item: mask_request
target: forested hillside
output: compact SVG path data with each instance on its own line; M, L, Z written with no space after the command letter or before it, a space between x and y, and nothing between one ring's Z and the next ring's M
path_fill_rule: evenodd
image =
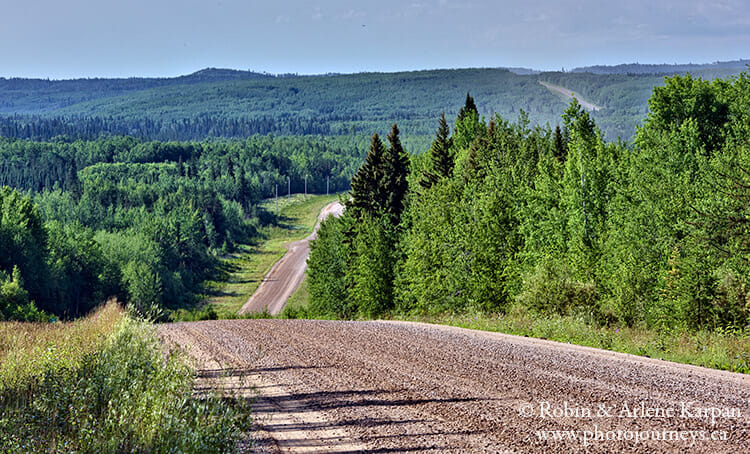
M750 64L750 60L742 60L718 62L702 64L642 64L636 63L615 65L611 66L601 65L575 68L570 71L576 73L609 74L631 75L638 74L682 75L689 73L695 77L700 77L706 79L711 79L735 75L739 72L745 71Z
M309 258L310 316L369 317L385 314L506 313L517 307L535 314L576 315L598 325L636 326L664 330L744 328L750 321L748 211L750 180L750 79L746 73L732 79L707 81L686 76L668 78L665 86L655 88L649 100L650 111L632 146L606 141L593 118L574 101L564 112L560 128L531 127L527 121L511 122L499 115L483 120L469 96L451 128L443 117L429 153L407 159L402 152L395 125L386 145L375 134L365 163L352 181L352 198L344 217L324 222ZM408 173L408 188L400 183Z
M280 194L305 191L321 193L345 190L367 147L348 137L327 139L308 137L279 138L260 136L243 140L200 142L147 142L127 137L102 138L94 141L40 142L0 138L0 319L45 319L44 313L78 317L113 295L132 304L142 313L158 313L169 309L189 306L200 300L203 282L217 272L217 256L254 239L258 225L274 221L274 216L258 207L260 199L274 196L276 184Z
M430 137L434 120L443 112L454 118L468 90L474 94L479 115L488 118L496 113L511 121L517 120L521 111L527 112L531 125L557 125L568 101L542 86L539 81L551 82L577 92L603 109L592 115L608 140L631 139L637 125L648 112L647 101L653 87L663 84L663 74L607 74L518 71L503 69L466 69L309 76L277 76L239 71L208 69L183 77L168 79L99 79L60 81L0 79L0 136L45 141L62 135L68 140L98 138L101 134L134 136L146 140L202 140L208 137L242 138L257 134L294 135L336 135L369 134L373 131L386 132L394 121L399 123L407 150L416 150L417 137ZM740 69L715 69L736 74Z

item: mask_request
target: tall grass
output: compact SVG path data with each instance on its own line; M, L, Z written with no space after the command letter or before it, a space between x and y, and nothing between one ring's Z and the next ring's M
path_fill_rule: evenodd
M93 352L101 345L105 338L113 332L117 324L126 315L117 303L112 301L92 312L88 317L71 322L44 323L0 322L0 391L33 385L44 373L51 373L61 369L78 368L84 356Z
M0 452L160 453L175 452L232 452L249 423L247 410L217 396L197 399L193 395L194 372L179 357L164 354L151 324L131 319L112 303L83 320L71 323L48 325L0 324L3 342L0 369Z
M505 315L495 314L447 314L429 317L408 317L404 319L532 337L604 349L682 363L742 373L750 373L750 328L733 330L697 331L658 330L611 326L601 326L583 316L538 315L516 306Z

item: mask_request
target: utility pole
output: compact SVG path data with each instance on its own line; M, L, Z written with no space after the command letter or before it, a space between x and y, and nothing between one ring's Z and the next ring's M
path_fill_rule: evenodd
M291 196L290 183L290 177L288 177L288 198L289 200Z
M329 195L330 177L330 176L327 176L326 194L327 195Z
M275 184L275 197L276 213L278 216L279 211L278 204L278 184Z
M305 176L304 181L304 198L307 199L307 176Z

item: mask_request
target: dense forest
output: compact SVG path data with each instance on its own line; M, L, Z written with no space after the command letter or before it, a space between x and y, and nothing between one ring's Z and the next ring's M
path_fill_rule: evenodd
M736 75L738 71L745 71L750 64L750 60L745 59L730 61L718 61L713 63L697 64L692 63L686 64L642 64L636 63L613 65L612 66L600 65L574 68L570 72L577 73L606 74L643 74L682 75L689 73L695 77L700 77L706 79L712 79Z
M645 72L649 66L636 65L626 74L614 69L608 73L539 72L503 69L465 69L308 76L277 76L241 71L208 69L186 76L168 79L89 79L58 81L21 79L0 79L0 136L45 141L61 138L65 140L94 140L103 135L129 135L143 140L192 141L208 138L244 138L255 134L294 135L369 135L373 131L386 131L392 122L398 122L403 132L402 140L407 151L418 152L424 138L431 136L435 119L443 111L453 118L467 91L474 93L479 114L488 118L496 114L515 122L523 109L532 125L556 127L568 101L538 83L551 82L577 92L603 109L591 114L608 140L631 140L636 127L648 112L648 99L653 88L664 83L664 75ZM744 69L744 65L696 67L695 71L707 78L738 73ZM685 69L676 65L671 72Z
M606 141L591 115L574 100L563 113L560 127L531 126L525 117L512 123L498 115L483 120L472 97L468 96L451 129L443 116L429 152L409 158L403 152L395 125L386 144L375 134L365 161L351 182L352 190L345 216L324 222L309 258L310 315L350 318L387 314L504 313L517 308L539 314L577 315L597 325L640 326L658 329L741 328L750 322L749 264L750 188L750 78L746 72L737 77L708 81L686 75L667 78L665 85L655 88L648 102L649 112L631 145Z
M35 142L0 137L0 319L41 319L53 314L66 317L82 315L109 297L117 297L144 313L157 313L167 309L189 306L200 300L203 281L215 274L218 256L254 239L259 225L274 221L274 214L263 211L258 205L260 200L274 195L277 184L281 195L289 189L296 192L322 193L345 190L367 147L352 138L286 137L256 136L245 140L189 142L154 142L125 137L102 138L92 141Z

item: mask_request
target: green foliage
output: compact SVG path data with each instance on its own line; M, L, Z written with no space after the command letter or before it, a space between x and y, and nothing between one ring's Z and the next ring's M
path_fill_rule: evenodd
M456 220L462 207L460 203L460 187L449 179L435 185L415 199L409 208L408 215L411 220L411 227L405 232L403 242L405 259L398 276L396 293L397 297L397 307L400 312L435 313L446 311L460 306L458 302L462 296L461 288L464 277L460 272L462 254L461 247L462 226Z
M634 147L628 149L622 142L606 143L592 116L574 100L563 115L564 128L531 128L524 113L515 125L495 116L488 124L478 118L470 96L456 121L450 155L457 157L453 175L430 180L409 196L403 218L389 244L373 221L361 217L348 250L337 249L344 257L329 256L328 261L340 260L338 282L348 285L349 305L379 310L364 310L358 315L373 316L388 310L387 296L393 294L396 312L412 314L475 313L506 312L517 306L540 316L580 316L602 326L624 325L650 328L660 333L741 328L750 324L750 302L746 277L750 271L750 139L750 84L745 74L733 79L708 82L688 76L667 78L666 85L655 90L651 102L652 112L638 131ZM393 288L380 284L386 280L380 273L389 268L389 260L396 264ZM410 181L425 177L426 159L419 160Z
M518 300L523 306L540 314L547 315L551 314L564 315L583 312L591 312L596 306L597 298L595 285L590 282L581 282L575 278L570 267L556 261L550 260L538 264L534 271L524 278L523 292L518 296Z
M385 148L377 134L373 134L370 152L352 181L352 190L345 215L337 221L327 221L323 224L319 238L312 243L309 261L311 315L351 317L356 315L374 317L392 308L395 270L399 261L398 243L401 232L400 223L409 187L408 176L410 159L401 146L398 127L394 124L388 137L389 147Z
M370 148L364 163L359 169L352 179L351 184L351 198L347 203L347 208L353 212L356 217L364 215L374 216L383 210L385 203L385 195L380 186L383 181L385 165L385 147L376 132L372 137Z
M383 155L383 165L382 180L379 184L380 191L383 195L384 203L379 214L386 216L391 224L398 225L404 208L405 200L409 188L407 179L409 171L410 157L404 150L401 144L399 136L399 130L396 124L394 124L387 138L389 145Z
M45 285L49 272L45 259L47 244L47 234L38 210L29 197L22 196L19 192L7 187L0 187L0 252L0 275L5 274L4 285L4 316L8 317L17 310L24 314L29 301L44 301L48 295L48 289Z
M435 139L432 144L428 152L430 163L430 169L423 172L422 178L419 181L422 186L429 189L433 185L443 178L452 177L454 165L454 157L451 150L453 141L450 135L450 130L445 117L445 113L442 113Z
M393 283L396 260L396 246L394 242L398 237L395 227L391 223L389 217L384 216L379 218L364 217L359 222L356 228L356 234L352 248L353 257L348 277L352 282L347 296L357 306L357 315L364 317L376 317L393 308Z
M40 309L62 316L80 316L112 295L128 301L141 313L188 307L200 301L204 282L215 275L218 264L217 255L235 250L238 244L253 242L261 225L279 221L260 204L262 199L273 194L276 185L299 192L317 193L345 189L362 156L359 138L328 139L309 137L284 138L255 137L244 140L192 143L146 142L126 137L111 137L88 141L40 143L0 138L0 181L17 187L0 189L0 271L9 275L16 265L24 279L25 304L33 300ZM19 191L28 191L26 198Z
M0 448L5 452L18 453L35 451L96 453L103 452L193 452L197 453L233 452L242 430L250 429L243 411L216 397L199 400L193 398L193 373L179 357L171 356L165 359L152 327L124 318L103 343L100 339L91 352L82 354L80 360L67 367L37 370L32 382L25 386L0 386Z
M347 202L347 206L358 220L366 216L373 217L388 216L391 223L398 224L402 212L404 208L404 200L408 191L409 155L403 150L399 137L399 128L394 124L388 137L389 147L385 147L377 134L373 135L370 149L363 164L352 179L351 199Z
M344 318L348 318L354 315L354 305L350 303L349 299L347 283L348 262L351 251L351 243L345 241L344 232L350 228L354 221L351 214L347 212L342 218L329 217L321 224L317 234L317 238L311 242L308 263L308 281L310 296L310 312L318 316Z
M0 320L41 321L46 318L45 314L37 309L33 302L30 301L28 293L23 286L23 281L18 267L14 266L11 276L5 276L0 271Z

